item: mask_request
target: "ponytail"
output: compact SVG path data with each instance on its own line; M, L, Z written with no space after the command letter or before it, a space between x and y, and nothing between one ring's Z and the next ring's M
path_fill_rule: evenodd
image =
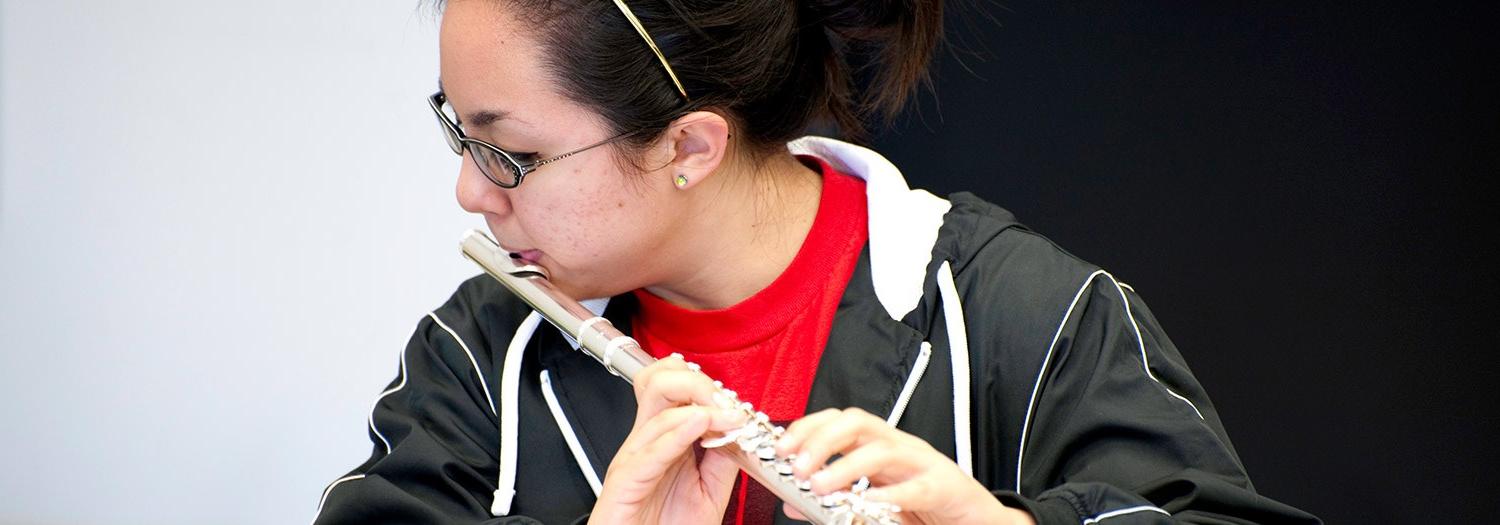
M897 115L920 86L929 85L928 66L942 36L943 8L941 0L805 0L799 3L806 14L809 31L821 32L828 45L822 64L827 88L831 94L825 114L849 138L864 140L868 133L865 124L872 121L885 124Z

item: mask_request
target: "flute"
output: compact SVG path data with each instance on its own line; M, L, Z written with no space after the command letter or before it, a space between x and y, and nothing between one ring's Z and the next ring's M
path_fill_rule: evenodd
M700 442L705 449L735 445L728 451L740 468L814 524L897 525L899 508L894 504L867 500L862 496L865 482L850 489L819 496L812 493L810 482L793 478L792 457L778 457L774 447L785 429L770 423L768 418L715 380L714 400L720 408L737 412L746 422L744 426ZM460 241L462 252L556 327L579 343L579 349L597 360L610 372L632 383L637 374L655 361L635 340L623 334L608 321L562 293L549 281L545 268L535 265L519 265L486 234L478 230L469 230ZM688 363L691 369L702 372L696 364Z

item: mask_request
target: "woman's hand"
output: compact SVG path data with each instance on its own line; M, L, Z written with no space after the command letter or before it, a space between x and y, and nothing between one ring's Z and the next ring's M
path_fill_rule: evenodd
M696 524L721 522L739 468L725 451L701 449L696 443L709 431L725 431L744 425L733 414L713 407L714 386L708 377L688 367L681 357L674 354L643 369L635 378L634 387L638 408L633 428L610 464L598 499L590 516L590 523L675 523Z
M793 475L799 479L810 479L814 493L821 495L838 490L846 490L861 477L867 477L874 488L863 493L868 499L893 503L900 506L902 523L936 524L941 523L997 523L1034 524L1032 517L1024 511L1004 506L976 480L962 471L958 465L921 439L890 426L884 420L857 408L843 410L829 409L805 416L792 424L778 442L777 455L796 454ZM785 510L790 517L800 516L788 505ZM838 460L824 466L834 454L843 454Z

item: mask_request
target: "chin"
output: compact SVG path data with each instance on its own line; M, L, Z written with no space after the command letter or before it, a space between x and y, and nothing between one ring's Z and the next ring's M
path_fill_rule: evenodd
M626 291L599 286L593 283L576 283L565 279L554 281L554 285L567 296L576 300L582 300L606 298L615 296Z
M551 282L562 292L569 297L578 300L610 298L643 286L637 276L608 271L597 265L591 265L587 268L558 268L554 266L547 267L551 273ZM549 261L542 264L548 266Z

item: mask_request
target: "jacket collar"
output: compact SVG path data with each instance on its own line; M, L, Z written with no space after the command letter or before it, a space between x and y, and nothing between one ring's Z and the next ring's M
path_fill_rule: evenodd
M890 317L899 320L918 305L922 295L928 267L944 216L951 207L950 203L924 190L911 190L900 172L888 159L869 149L826 137L808 136L789 142L788 149L795 154L807 154L821 158L840 171L864 179L866 183L869 215L870 271L875 294Z

